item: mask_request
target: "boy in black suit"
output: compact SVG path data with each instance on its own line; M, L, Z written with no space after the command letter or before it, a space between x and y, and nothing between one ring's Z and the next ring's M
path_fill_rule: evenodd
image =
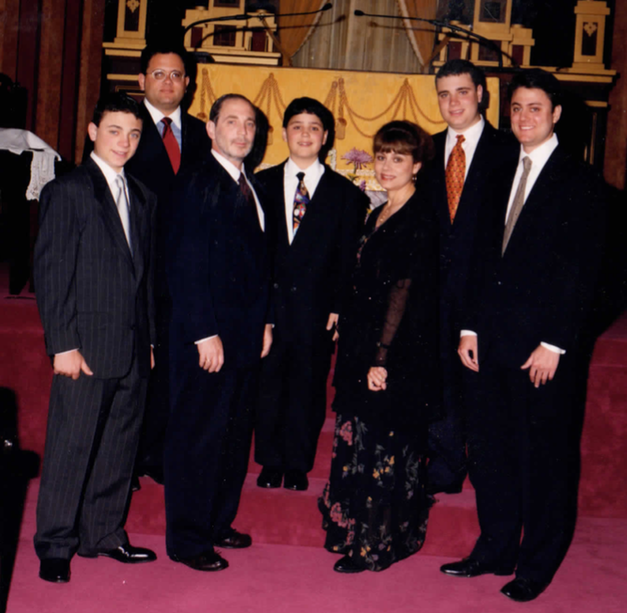
M37 301L44 329L47 353L51 356L55 375L52 383L45 454L38 502L35 547L41 561L40 578L54 582L70 581L70 559L76 552L85 557L105 556L127 563L149 562L157 558L151 550L131 546L123 527L131 476L138 441L148 377L153 363L151 344L154 338L151 271L155 198L142 184L124 174L124 166L136 151L142 133L142 120L137 103L125 95L115 94L100 100L87 130L95 148L89 159L73 172L47 185L42 192L39 234L35 249L34 273Z
M326 383L342 299L353 266L357 245L369 200L357 187L322 163L333 143L334 121L332 114L317 100L304 97L292 101L286 109L283 120L283 138L288 144L290 157L282 164L261 172L257 176L266 190L273 198L268 207L268 223L275 237L274 307L276 324L272 349L263 362L255 435L255 460L264 467L257 482L260 487L279 488L282 482L287 489L306 490L308 486L307 472L312 469L319 435L326 412Z

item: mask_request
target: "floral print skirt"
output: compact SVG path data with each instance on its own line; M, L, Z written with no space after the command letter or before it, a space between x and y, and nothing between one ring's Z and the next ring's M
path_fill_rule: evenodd
M338 413L336 423L330 477L319 500L319 508L323 516L323 527L327 532L325 547L330 552L359 557L368 570L380 571L418 551L423 545L426 533L429 509L433 501L424 491L424 461L415 434L407 429L371 428L358 417L345 418Z

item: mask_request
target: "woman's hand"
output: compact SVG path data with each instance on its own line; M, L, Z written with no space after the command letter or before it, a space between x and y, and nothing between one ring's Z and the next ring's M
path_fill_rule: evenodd
M382 367L371 367L368 372L367 378L368 384L368 389L371 391L381 391L386 389L386 382L388 373L386 368Z

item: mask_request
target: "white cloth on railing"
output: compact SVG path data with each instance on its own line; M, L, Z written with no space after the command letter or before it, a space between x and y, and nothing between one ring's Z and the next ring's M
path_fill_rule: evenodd
M26 193L26 200L37 200L43 187L50 181L55 178L55 160L60 160L61 156L44 141L30 131L10 128L0 128L0 149L8 150L16 155L20 155L27 150L32 152L30 180Z

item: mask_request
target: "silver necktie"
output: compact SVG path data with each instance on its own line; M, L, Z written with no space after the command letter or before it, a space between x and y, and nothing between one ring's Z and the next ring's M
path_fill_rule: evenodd
M129 247L132 254L132 248L130 227L129 206L126 187L126 181L122 175L118 175L115 180L118 190L116 201L116 204L120 218Z
M525 200L526 183L532 166L532 160L526 156L522 160L524 170L523 171L506 224L504 234L502 246L502 254L504 254L514 228L522 210Z

